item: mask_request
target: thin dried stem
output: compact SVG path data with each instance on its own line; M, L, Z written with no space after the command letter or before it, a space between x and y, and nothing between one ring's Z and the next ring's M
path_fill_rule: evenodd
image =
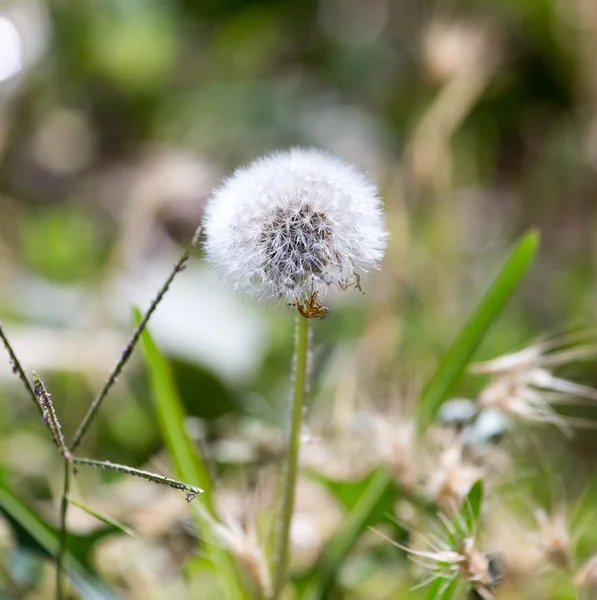
M54 441L62 456L67 462L71 459L71 454L66 445L60 422L58 418L51 399L51 395L47 391L43 382L37 374L33 371L33 378L35 383L34 390L36 398L41 406L43 411L43 420L48 425Z
M186 483L147 471L137 469L124 465L113 463L109 461L103 461L86 458L73 458L72 462L76 464L88 465L98 468L110 470L138 477L160 484L167 485L178 490L187 491L186 498L189 503L199 494L203 492L201 488L187 484Z
M18 359L4 332L1 323L0 326L0 337L10 357L13 372L20 378L39 411L43 417L43 407L40 405L33 388L27 378L19 360Z
M142 333L146 326L150 318L169 288L176 275L184 269L185 265L198 243L201 230L199 227L196 232L190 245L185 251L178 262L175 264L173 269L132 335L119 360L106 382L93 402L76 432L70 445L71 452L75 451L82 441L83 437L95 416L103 400L113 386L136 346Z

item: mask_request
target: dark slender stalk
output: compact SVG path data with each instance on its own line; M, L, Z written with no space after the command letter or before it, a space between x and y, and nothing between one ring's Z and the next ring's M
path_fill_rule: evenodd
M64 468L63 491L61 500L59 532L59 546L56 558L56 594L57 600L65 600L64 589L63 566L67 550L67 532L66 523L68 507L68 497L70 492L71 470L71 462L65 459L64 464Z
M61 425L54 408L51 396L47 391L43 382L34 371L33 376L35 382L34 391L37 398L43 410L43 420L48 425L54 441L62 456L67 462L71 459L71 454L66 445Z
M168 290L170 285L177 274L183 270L191 254L197 245L200 233L200 229L198 229L194 236L190 246L175 265L169 276L161 288L129 340L122 354L115 367L97 396L91 405L88 411L76 432L70 445L71 452L74 452L80 444L89 426L96 415L99 408L103 400L108 393L120 374L131 355L138 342L141 335L153 313Z
M19 360L18 359L13 349L5 335L1 323L0 326L0 337L10 357L12 365L13 372L20 378L39 411L43 417L43 409L40 405L33 388L27 378Z
M166 485L178 490L182 490L187 492L186 497L188 502L192 501L196 495L202 493L202 489L168 477L143 470L137 469L124 465L113 463L109 461L103 461L85 458L73 458L72 462L76 464L88 465L98 468L111 470L122 473L142 478L159 484Z

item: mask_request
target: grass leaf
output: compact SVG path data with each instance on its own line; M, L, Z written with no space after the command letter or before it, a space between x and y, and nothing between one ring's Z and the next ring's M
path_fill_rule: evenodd
M436 578L428 585L425 600L450 600L455 597L459 600L463 598L462 591L462 583L457 578L451 581L449 581L443 578ZM458 595L454 595L458 592Z
M75 499L69 497L68 499L70 504L79 508L112 528L132 537L136 537L136 533L129 527L123 523L104 514Z
M471 488L468 494L462 503L455 521L459 528L464 528L464 535L470 535L477 531L477 525L479 521L482 502L483 500L483 480L478 480Z
M58 532L39 515L29 507L13 492L5 481L0 476L0 513L4 514L15 532L19 546L49 560L55 557L58 547ZM80 597L89 600L117 600L117 596L112 592L91 573L72 552L68 552L65 561L65 572Z
M196 448L188 436L184 424L184 409L178 393L172 372L166 360L159 350L148 330L146 328L141 335L142 350L148 368L151 386L154 396L159 425L163 435L165 444L171 457L177 478L185 482L202 488L205 492L197 497L196 501L202 504L211 517L218 520L213 495L213 485L209 469L198 448ZM219 572L218 578L228 599L233 600L243 599L249 597L242 584L232 559L226 551L213 544L206 544L205 551ZM198 529L209 526L198 511L193 511ZM137 322L141 320L141 313L137 310L134 315Z
M432 419L469 363L474 353L491 325L502 310L532 263L539 245L540 235L535 231L531 231L522 237L474 312L462 329L456 340L444 357L437 371L424 388L418 409L419 426L422 430Z
M396 488L392 478L387 470L380 468L367 478L368 483L355 504L345 516L335 532L324 548L312 574L313 581L307 594L307 598L317 598L322 599L329 598L339 569L361 535L369 525L379 522L379 513L384 505L389 508L395 503Z

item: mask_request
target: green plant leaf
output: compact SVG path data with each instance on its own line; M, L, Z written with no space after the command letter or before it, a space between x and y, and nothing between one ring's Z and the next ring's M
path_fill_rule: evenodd
M459 600L464 597L461 591L463 587L462 582L456 579L448 583L447 579L439 578L435 578L427 587L427 592L425 596L425 600L450 600L455 597ZM454 595L458 592L458 595Z
M199 495L195 501L200 502L210 516L219 521L213 497L213 485L209 469L198 448L194 446L186 431L184 423L185 413L170 367L158 348L148 330L146 328L141 335L141 346L148 370L160 428L167 448L171 457L177 478L185 482L203 489L204 493ZM216 544L207 544L205 550L208 556L219 570L219 579L227 598L231 600L243 599L249 597L242 584L240 576L230 555ZM198 529L209 526L198 511L193 511ZM136 309L134 318L138 324L141 319L141 313Z
M482 480L478 480L471 488L468 494L461 504L458 514L453 522L455 531L463 536L469 536L476 532L477 530L483 498L483 484Z
M519 283L528 270L532 263L539 245L540 235L535 231L531 231L522 237L474 312L464 326L454 343L445 355L437 370L424 389L418 407L419 426L422 430L431 420L467 366L489 328L504 307Z
M305 474L325 487L337 502L343 506L346 511L352 510L362 497L364 492L375 478L379 477L379 469L375 469L361 478L356 480L340 480L329 478L317 471L308 469ZM381 510L378 515L382 517L383 510L392 509L392 503L395 499L395 488L387 487L386 502L380 504ZM375 519L371 519L367 525L375 525Z
M141 335L141 347L148 369L151 388L153 392L159 425L167 448L170 454L178 478L192 485L196 485L204 490L200 500L208 508L210 515L214 513L212 494L213 486L210 473L206 463L187 435L184 423L185 415L183 407L174 379L171 368L159 350L148 330L146 328ZM142 320L140 311L134 311L137 324Z
M450 547L458 549L463 538L473 535L478 530L478 526L483 498L483 482L479 479L471 488L467 496L463 501L456 516L451 521L451 526L448 532L448 538ZM446 579L441 578L437 578L430 583L427 589L425 600L449 600L452 598L460 598L464 595L459 591L467 586L460 578L453 581L448 585Z
M13 492L5 481L0 476L0 513L4 514L15 534L19 548L47 559L53 559L55 555L59 544L57 531L51 526L39 515L29 507ZM92 600L117 600L117 596L95 577L85 565L79 552L73 548L79 540L87 547L108 533L104 529L104 533L93 539L82 540L83 536L69 536L69 549L65 563L65 571L75 589L81 598Z
M104 514L73 498L69 498L69 503L79 508L95 518L99 520L115 530L116 530L132 537L136 537L136 533L129 527L123 523Z
M331 538L325 546L313 571L307 576L310 581L307 587L306 598L312 598L325 599L330 597L338 571L359 538L366 528L380 522L380 517L391 512L396 500L396 486L390 474L384 468L379 468L360 483L361 492ZM346 498L346 492L348 488L342 488L341 498ZM350 488L350 497L353 498L354 489Z
M501 311L532 263L539 244L539 233L531 231L520 240L479 305L444 358L435 374L424 389L419 408L419 423L423 427L432 419L435 413L463 372L490 326ZM371 480L359 501L346 517L343 523L328 544L316 568L321 582L319 598L323 598L332 585L338 568L372 517L372 513L377 510L381 499L386 492L390 481L389 475L380 470L375 478ZM482 486L476 484L471 490L471 496L467 500L467 519L477 518L482 496ZM436 593L442 590L443 581L438 586ZM446 593L453 587L448 586Z

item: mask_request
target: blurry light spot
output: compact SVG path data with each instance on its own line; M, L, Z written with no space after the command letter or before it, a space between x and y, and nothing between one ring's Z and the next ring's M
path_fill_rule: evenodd
M431 24L425 36L424 41L423 53L426 69L432 79L439 82L447 81L460 74L469 72L487 57L490 44L488 31L479 23L472 22L468 23L460 22L436 22Z
M40 126L34 139L33 153L38 164L45 169L53 173L65 175L75 173L87 166L93 157L95 145L94 138L88 122L82 114L71 110L58 109L48 114Z
M22 69L22 46L19 34L13 23L3 16L0 16L0 82L10 78Z

